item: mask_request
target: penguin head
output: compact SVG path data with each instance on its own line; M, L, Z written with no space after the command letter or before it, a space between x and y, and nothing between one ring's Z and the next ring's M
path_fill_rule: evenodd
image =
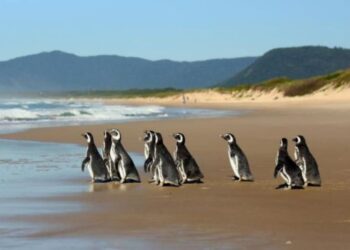
M110 140L111 139L111 135L106 129L104 132L104 139L106 140Z
M228 142L228 144L234 144L236 143L236 139L234 135L231 133L227 133L222 135L221 134L221 138L222 138Z
M86 140L88 143L93 143L94 142L93 135L89 132L85 132L87 133L83 133L82 135Z
M154 137L155 132L151 130L148 130L144 131L144 139L143 137L144 142L150 143L151 142L155 139L155 135Z
M121 141L121 134L119 130L117 129L112 129L111 131L110 129L110 133L112 140L112 141L116 141L117 142Z
M163 143L163 139L161 133L156 132L154 135L155 135L155 143L158 144L162 144Z
M173 135L174 139L176 140L178 144L185 144L185 138L184 134L180 133L176 133L174 134Z
M288 140L286 138L282 138L280 142L280 148L287 148L288 144Z
M297 145L307 144L306 143L305 138L301 135L300 135L296 136L296 137L292 139L296 144Z

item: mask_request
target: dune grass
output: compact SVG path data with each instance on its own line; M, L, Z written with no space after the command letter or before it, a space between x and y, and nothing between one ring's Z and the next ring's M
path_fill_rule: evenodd
M210 90L212 90L220 93L231 94L235 97L242 97L246 95L248 91L258 91L267 93L273 90L276 90L280 92L285 96L290 97L307 95L319 90L328 85L337 88L346 85L350 85L350 69L346 70L343 70L321 76L298 80L294 80L284 77L280 77L268 80L261 83L253 84L244 84L227 87L222 87L208 88L185 90L172 88L154 89L135 89L120 91L113 90L97 91L88 91L80 92L78 91L58 94L61 96L70 97L97 98L116 98L120 99L141 98L164 98L174 96L181 94L187 94L193 92L200 92Z
M123 98L127 99L132 98L149 98L147 97L163 98L176 95L183 93L183 90L179 89L171 88L166 88L162 89L135 89L119 91L113 90L104 90L98 91L100 90L92 91L83 91L85 92L75 91L66 93L64 94L73 97L99 98L119 98L123 99Z
M327 85L330 85L335 88L350 84L350 69L346 70L339 71L322 76L319 76L306 79L298 80L292 80L285 77L275 78L261 83L255 84L244 84L231 87L222 87L214 88L214 90L223 93L237 93L249 91L249 90L256 91L268 92L274 89L280 92L285 96L291 97L296 96L301 96L311 94Z

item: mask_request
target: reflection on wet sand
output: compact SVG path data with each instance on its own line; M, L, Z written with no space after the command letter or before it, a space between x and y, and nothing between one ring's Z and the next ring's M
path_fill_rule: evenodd
M126 191L131 188L134 188L130 185L134 185L132 184L121 184L117 182L111 182L107 183L90 183L89 188L89 192L96 192L111 191L115 190L122 191Z

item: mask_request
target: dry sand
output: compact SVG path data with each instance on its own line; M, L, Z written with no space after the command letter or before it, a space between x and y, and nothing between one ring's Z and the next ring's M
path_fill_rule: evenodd
M205 175L204 184L185 185L179 188L159 187L147 183L148 177L142 174L143 184L90 184L87 174L82 174L81 178L94 192L52 199L72 200L81 202L87 209L79 213L65 213L54 216L44 215L25 219L29 221L57 224L60 229L43 232L32 236L36 238L70 236L70 237L95 236L99 238L123 236L154 242L154 247L164 249L171 248L180 249L206 248L274 249L350 249L350 132L350 115L349 99L343 100L283 103L215 105L227 108L239 108L246 111L242 116L204 119L185 119L139 122L119 124L94 125L36 129L9 135L0 135L4 138L77 143L84 143L79 133L89 131L96 135L96 141L101 142L103 129L117 127L123 132L123 142L128 151L143 152L143 144L140 139L143 130L152 128L163 133L165 142L169 149L174 150L174 142L170 135L179 130L187 136L187 145L197 160ZM275 157L281 137L291 138L298 134L303 134L319 164L323 184L322 188L309 188L305 190L286 191L273 189L283 180L272 178ZM234 183L231 179L232 172L227 157L227 145L218 135L228 131L233 132L249 159L256 181L252 183ZM293 152L293 143L290 142L289 151Z

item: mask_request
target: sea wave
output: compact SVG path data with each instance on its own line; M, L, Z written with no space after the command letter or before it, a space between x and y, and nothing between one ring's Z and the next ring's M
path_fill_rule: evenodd
M155 106L144 106L140 107L116 105L105 105L101 103L81 103L77 102L47 101L24 101L19 103L11 102L5 102L0 105L0 122L49 121L85 121L102 120L104 121L129 119L132 117L142 118L143 117L159 117L166 116L163 107Z
M152 105L144 106L112 105L107 105L101 102L95 101L78 101L70 99L15 99L6 100L2 99L0 102L0 133L8 133L35 127L69 125L74 125L111 122L120 122L132 120L144 120L183 117L201 117L218 116L229 113L227 111L200 109L191 109L186 107L180 108L172 108ZM230 111L231 114L235 113Z

